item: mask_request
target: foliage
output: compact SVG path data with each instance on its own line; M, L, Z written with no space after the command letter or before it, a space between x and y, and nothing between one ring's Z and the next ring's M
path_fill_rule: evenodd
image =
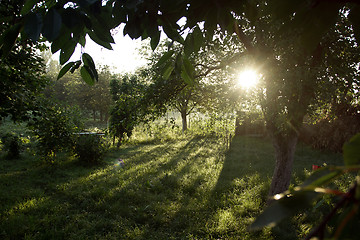
M6 158L10 159L14 159L19 158L21 150L22 150L22 143L21 138L13 133L8 133L1 137L1 141L3 145L3 149L1 150L5 150L7 153Z
M360 221L359 216L360 182L360 178L358 174L360 169L360 134L356 134L349 142L344 145L343 150L344 166L326 166L318 170L313 174L300 186L280 194L278 194L273 198L277 201L269 206L256 220L252 225L251 229L258 229L267 225L273 226L282 219L312 206L312 202L317 201L317 205L321 204L324 200L317 200L321 197L325 199L327 195L333 196L334 202L334 207L332 210L306 238L318 237L322 239L325 237L331 237L335 239L347 239L357 235L358 231L357 227ZM355 180L348 188L347 192L332 188L331 185L335 179L350 172L357 173ZM332 228L326 228L329 224ZM334 226L331 224L335 222Z
M58 74L58 69L50 69L46 74L51 77L50 84L46 87L45 95L52 98L60 104L74 106L78 106L82 109L84 113L90 112L93 116L94 121L98 120L105 122L108 120L111 101L110 90L110 82L112 75L108 66L102 66L99 70L98 75L99 81L91 86L81 81L81 77L80 72L76 70L71 74L66 75L60 79L56 79L56 75ZM50 64L54 64L51 61Z
M78 135L75 141L75 147L74 152L75 154L78 158L81 163L90 164L96 164L100 163L103 159L107 149L107 147L101 135L94 133L90 133L88 134L84 133Z
M143 109L144 105L141 105L144 91L145 87L144 83L138 77L134 75L130 76L125 74L121 80L113 79L110 84L111 88L111 93L113 98L114 104L110 112L110 125L109 127L110 133L114 138L118 138L118 147L121 143L123 141L125 136L130 137L135 126L140 123L143 119L144 115Z
M8 54L1 54L2 56L0 63L0 121L9 116L15 121L29 120L31 111L38 109L35 103L35 100L44 87L47 81L43 76L44 70L42 59L37 52L44 49L44 46L40 43L32 43L31 41L23 39L21 43L16 43L13 47L8 49ZM22 6L21 2L5 0L1 2L0 11L0 15L2 20L0 20L0 34L6 34L7 28L11 27L12 23L5 19L8 17L18 15ZM1 49L3 50L4 46L3 44Z
M65 109L55 104L45 102L41 111L38 116L33 119L33 121L29 122L29 127L32 129L33 133L37 138L38 143L37 146L39 154L44 157L45 160L53 162L56 160L56 154L62 151L72 151L74 144L74 133L78 132L81 128L81 120L77 117L78 111L75 109Z

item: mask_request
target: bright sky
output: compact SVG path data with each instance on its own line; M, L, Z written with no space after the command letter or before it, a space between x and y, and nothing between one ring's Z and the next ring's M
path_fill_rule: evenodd
M94 61L97 66L104 65L110 66L113 72L116 73L134 72L138 68L142 66L146 65L146 60L140 56L138 50L141 46L141 40L132 40L127 36L123 36L122 29L114 36L115 44L112 44L113 50L109 50L99 45L94 42L87 36L86 41L84 52L85 52L91 55ZM78 46L70 60L73 61L79 60L81 55L81 48ZM59 58L59 51L52 57L58 60Z

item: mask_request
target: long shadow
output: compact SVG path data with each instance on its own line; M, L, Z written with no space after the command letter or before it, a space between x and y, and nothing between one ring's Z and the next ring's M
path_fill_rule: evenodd
M232 140L230 146L223 163L223 167L217 181L215 188L213 189L213 193L217 195L227 191L228 189L232 187L234 180L257 174L259 174L262 181L266 181L271 176L274 162L272 146L261 138L235 136Z

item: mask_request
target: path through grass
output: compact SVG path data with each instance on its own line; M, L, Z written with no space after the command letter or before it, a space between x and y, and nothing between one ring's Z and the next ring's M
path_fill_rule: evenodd
M74 160L69 160L54 166L39 165L36 159L26 158L10 161L0 159L0 239L6 239L283 239L296 237L305 229L299 229L299 225L286 225L285 232L267 229L260 232L250 233L245 230L261 211L265 202L274 163L271 144L263 139L240 137L234 139L229 151L213 137L194 137L159 143L150 143L124 146L120 149L109 153L105 165L94 167L83 167ZM294 181L301 181L307 173L303 168L311 169L311 165L326 162L330 164L341 162L339 155L329 154L320 154L300 146L296 159ZM118 158L124 159L125 164L124 168L115 164Z

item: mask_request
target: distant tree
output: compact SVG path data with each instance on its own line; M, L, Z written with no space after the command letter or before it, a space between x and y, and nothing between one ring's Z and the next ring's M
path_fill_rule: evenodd
M120 79L112 79L110 85L112 99L114 103L110 111L110 125L109 127L110 133L113 137L113 144L115 144L115 139L118 138L117 146L119 147L123 140L125 136L130 137L135 126L143 120L144 116L143 106L141 105L143 97L145 90L145 86L143 82L135 75L125 75Z

